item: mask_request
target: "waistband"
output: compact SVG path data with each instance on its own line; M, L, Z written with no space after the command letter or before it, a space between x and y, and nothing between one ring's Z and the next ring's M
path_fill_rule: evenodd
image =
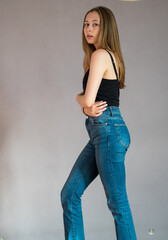
M101 113L104 114L111 116L121 115L120 108L116 106L108 106L107 105L106 110L105 110Z
M119 107L115 106L108 106L107 105L106 110L103 111L101 115L98 116L99 118L105 116L120 117L122 117L121 114ZM88 115L87 114L88 118L97 118L89 115Z

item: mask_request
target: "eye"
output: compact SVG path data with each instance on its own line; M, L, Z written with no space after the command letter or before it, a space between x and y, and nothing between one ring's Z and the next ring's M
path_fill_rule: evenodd
M86 27L87 26L88 28L89 24L90 23L84 23L84 27ZM100 24L94 23L93 25L94 27L99 25Z

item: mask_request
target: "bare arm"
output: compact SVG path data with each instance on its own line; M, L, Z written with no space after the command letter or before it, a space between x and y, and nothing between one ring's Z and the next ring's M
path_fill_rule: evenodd
M102 114L103 111L107 109L106 108L108 104L104 101L97 101L99 102L95 102L94 105L93 103L91 107L81 107L82 113L83 111L84 110L85 115L96 117Z
M92 53L91 58L90 65L90 69L87 84L85 91L85 94L78 94L76 97L77 102L78 102L81 107L91 107L93 103L94 104L99 87L103 76L105 71L106 71L105 52L103 49L97 49Z

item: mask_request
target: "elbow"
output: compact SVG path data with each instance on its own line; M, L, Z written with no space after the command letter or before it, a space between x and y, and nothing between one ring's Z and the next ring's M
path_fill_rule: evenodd
M86 96L84 101L84 105L86 105L83 107L91 107L95 102L95 98Z
M91 105L89 104L84 104L83 107L91 107Z
M93 103L92 103L89 101L85 101L83 108L84 107L91 107Z

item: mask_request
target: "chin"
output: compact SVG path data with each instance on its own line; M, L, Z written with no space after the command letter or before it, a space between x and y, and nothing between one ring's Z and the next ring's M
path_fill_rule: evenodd
M94 42L92 41L88 41L89 44L94 44Z

